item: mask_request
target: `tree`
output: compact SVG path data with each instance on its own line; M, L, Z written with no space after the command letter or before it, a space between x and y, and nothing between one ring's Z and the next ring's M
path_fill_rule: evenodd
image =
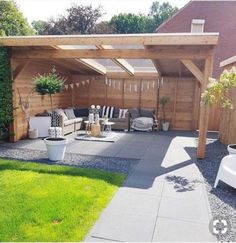
M125 12L125 14L121 14L113 16L110 22L110 25L114 28L115 32L120 34L135 33L143 33L145 32L146 20L147 17L144 15L139 14L139 15L134 14L130 13L126 14Z
M45 32L48 31L50 28L50 26L48 22L46 21L40 20L36 20L38 21L33 21L32 24L33 28L35 29L37 34L40 35L47 34L49 34Z
M166 20L175 14L178 10L178 8L173 6L168 3L170 2L165 2L162 4L161 4L157 1L156 1L152 3L149 13L149 16L152 20L152 22L149 27L150 29L153 28L152 32Z
M57 18L51 18L46 22L41 20L35 21L32 24L37 31L38 34L43 35L61 35L66 34L64 35L71 34L88 34L93 33L96 24L98 20L102 15L101 6L94 8L90 5L86 6L80 5L73 5L65 11L68 13L66 15L62 15Z
M106 21L103 21L95 25L95 27L93 31L94 34L111 34L115 33L115 31L113 27L114 26L111 26L110 22Z
M14 1L10 0L11 1L1 0L0 1L0 35L2 36L23 35L30 35L34 34L34 31L28 23L21 12L19 11L17 6Z

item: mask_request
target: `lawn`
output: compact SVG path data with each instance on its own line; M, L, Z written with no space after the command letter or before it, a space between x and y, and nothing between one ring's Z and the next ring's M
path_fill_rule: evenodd
M123 174L109 173L103 171L52 165L41 164L28 162L21 162L0 159L0 241L82 241L91 227L96 221L101 213L123 181L125 177Z

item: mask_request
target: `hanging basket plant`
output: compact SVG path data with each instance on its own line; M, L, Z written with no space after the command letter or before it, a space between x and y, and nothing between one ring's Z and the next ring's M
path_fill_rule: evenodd
M229 71L225 70L221 75L219 80L213 79L211 78L206 90L202 95L202 101L205 105L209 105L218 104L223 108L228 108L233 109L236 105L235 91L236 87L236 67L232 67Z

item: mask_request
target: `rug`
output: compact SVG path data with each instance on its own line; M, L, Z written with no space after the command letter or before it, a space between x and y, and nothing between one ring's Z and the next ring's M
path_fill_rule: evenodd
M112 132L110 133L106 133L108 134L101 135L98 137L93 137L87 134L84 134L78 135L74 138L77 140L88 141L105 142L109 142L113 143L117 141L119 138L119 134L117 133Z

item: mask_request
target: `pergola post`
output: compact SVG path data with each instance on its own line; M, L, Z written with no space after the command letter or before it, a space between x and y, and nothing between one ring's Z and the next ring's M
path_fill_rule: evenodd
M197 154L197 158L202 159L205 157L205 153L207 134L208 127L209 113L209 107L205 105L201 104L200 108L199 125L199 132L198 143ZM201 85L201 92L203 92L206 90L209 79L212 75L213 63L213 56L211 56L205 59L205 63L204 72L203 81Z

